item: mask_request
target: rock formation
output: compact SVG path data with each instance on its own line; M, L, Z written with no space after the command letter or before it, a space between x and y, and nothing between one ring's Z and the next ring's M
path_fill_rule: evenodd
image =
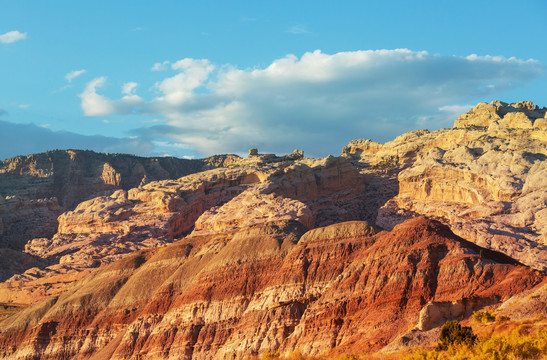
M10 279L0 284L0 303L29 306L0 322L0 358L13 359L138 359L240 359L270 351L328 354L384 349L433 341L444 321L468 318L474 310L499 307L500 313L513 317L538 315L546 308L547 230L547 112L530 103L482 103L457 119L452 129L410 131L383 145L364 139L351 141L339 157L305 158L300 150L281 157L252 149L246 159L218 156L194 163L188 173L161 175L147 168L149 159L89 162L85 169L52 175L29 160L25 166L9 165L11 175L0 180L0 191L14 190L0 200L0 228L11 247L24 246L24 253L0 249L0 260L10 259L10 270L2 274ZM92 189L80 200L69 185L65 198L60 184L73 183L75 189ZM15 172L28 183L11 187L4 179L16 179ZM134 178L119 169L146 169ZM15 238L14 223L21 227L25 236ZM77 168L74 158L67 169Z
M347 160L330 157L319 160L307 159L293 160L291 156L279 157L268 155L256 155L240 161L230 167L210 170L173 180L156 181L128 191L119 190L108 196L103 196L82 202L74 210L63 213L58 219L59 224L57 233L51 238L36 238L26 244L25 252L43 260L47 267L37 271L33 267L27 272L15 275L0 285L0 302L32 303L42 296L56 294L69 284L71 280L64 280L58 285L59 274L70 274L72 280L79 279L72 273L93 268L118 259L125 254L144 249L162 246L184 236L192 230L197 233L208 233L274 220L296 220L309 227L362 218L361 209L358 205L363 195L364 179ZM47 290L37 291L44 282L58 284Z
M399 225L391 232L377 232L370 224L359 222L340 223L305 233L305 227L295 220L267 222L209 234L193 235L166 247L136 252L97 270L61 294L38 303L0 323L0 357L21 360L39 354L41 359L87 358L93 356L104 359L135 358L139 354L147 358L209 359L240 358L276 350L286 354L296 349L307 354L325 354L335 351L357 351L381 348L400 332L417 323L420 310L430 302L475 297L478 305L498 303L541 282L546 276L531 271L506 256L479 247L453 235L447 227L429 220L417 219Z
M167 157L147 158L121 154L101 154L90 151L69 150L65 151L54 151L9 159L0 163L0 215L3 225L0 235L0 245L4 248L7 241L16 249L21 249L29 238L25 238L26 229L21 229L21 225L35 228L31 222L27 225L26 219L31 218L33 223L43 218L47 224L51 218L56 218L64 210L71 209L82 201L101 195L109 195L114 191L120 189L128 190L141 185L143 181L174 179L212 167L221 167L237 161L237 156L217 156L200 160L190 160ZM48 234L45 230L42 235Z
M216 156L199 160L188 160L165 157L161 158L144 158L130 155L116 154L109 155L96 153L91 151L68 150L66 151L52 151L45 153L13 158L0 162L0 248L8 248L14 250L23 250L27 242L33 238L44 237L51 238L56 232L58 226L57 217L67 210L71 210L80 202L102 195L109 195L119 189L127 190L154 180L173 179L210 168L225 166L238 161L238 157L231 155ZM6 274L10 273L4 268Z
M454 128L435 131L420 130L407 133L386 144L379 144L366 140L351 141L342 154L371 170L390 169L398 173L399 194L380 208L376 223L389 230L396 224L418 214L437 219L449 225L455 233L482 246L498 250L539 269L547 269L547 161L547 129L545 125L546 108L538 109L530 101L511 104L496 101L489 104L481 103L456 120Z

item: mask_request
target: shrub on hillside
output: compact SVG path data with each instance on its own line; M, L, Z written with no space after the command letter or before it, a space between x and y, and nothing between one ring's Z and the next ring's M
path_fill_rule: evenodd
M485 312L477 311L479 312L474 312L472 316L473 321L480 323L486 323L495 321L495 317L488 312L487 311Z
M262 360L272 359L279 358L280 358L280 354L279 351L272 352L266 351L262 356Z
M446 322L441 329L439 340L437 347L438 350L446 350L449 346L465 344L469 345L473 345L477 337L473 333L471 327L463 326L456 320Z
M433 351L420 348L413 349L411 353L407 354L402 357L403 360L483 360L528 359L532 360L547 359L547 329L541 330L534 334L527 334L519 328L508 334L500 336L482 337L476 340L473 345L461 344L454 344L445 350L437 350Z

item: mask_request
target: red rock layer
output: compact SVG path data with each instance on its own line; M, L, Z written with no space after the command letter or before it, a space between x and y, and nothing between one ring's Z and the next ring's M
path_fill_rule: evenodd
M135 359L139 353L150 359L205 359L242 358L267 351L279 350L286 353L298 348L302 353L311 354L378 349L417 322L420 309L430 301L446 301L474 297L476 304L495 304L536 285L545 278L544 274L532 271L503 255L479 247L453 235L445 225L424 219L406 221L390 232L379 232L365 222L342 223L308 231L297 221L278 221L215 234L190 236L167 247L134 253L121 260L98 269L61 295L39 303L0 323L0 357L7 359L120 359Z

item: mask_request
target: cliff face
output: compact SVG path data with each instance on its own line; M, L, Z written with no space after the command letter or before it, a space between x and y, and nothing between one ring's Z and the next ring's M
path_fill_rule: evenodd
M275 350L287 353L297 349L306 354L324 354L333 351L358 351L382 347L402 331L418 323L418 313L428 302L472 298L468 312L486 304L495 304L541 282L543 276L513 262L510 258L478 247L453 235L446 226L424 219L407 221L390 232L379 232L365 222L341 223L307 232L302 224L294 220L268 222L206 235L196 234L163 248L136 252L119 261L100 268L65 292L35 305L1 323L0 353L3 358L18 359L30 358L39 354L41 359L96 358L134 358L139 354L147 358L209 359L238 358Z
M387 169L397 173L399 193L378 211L377 224L388 229L410 217L424 215L447 223L455 233L482 246L499 250L531 266L541 269L547 269L547 164L547 131L546 108L539 109L530 102L507 104L497 101L490 104L481 103L456 120L454 128L435 131L420 130L405 134L386 144L378 144L365 140L352 141L343 151L343 155L365 166Z
M117 189L128 190L150 181L176 178L210 168L232 163L239 158L232 156L220 156L199 160L189 160L163 157L159 158L145 158L129 155L109 155L96 153L91 151L69 150L65 151L54 151L9 159L0 163L0 228L0 246L21 250L26 242L39 234L44 237L54 235L57 225L55 219L65 210L74 208L78 203L100 195L109 195Z
M130 189L154 180L173 179L189 174L220 166L225 166L238 161L239 157L231 155L215 156L207 159L193 160L170 158L145 158L128 155L112 155L100 154L90 151L69 150L50 152L9 159L0 163L0 249L4 248L19 251L23 250L28 242L35 238L51 238L58 230L58 218L64 211L72 209L81 202L99 196L109 195L119 189ZM0 282L20 271L11 269L4 263L0 275ZM26 263L32 267L33 263ZM33 264L39 266L40 262Z
M25 254L0 250L0 260L10 259L12 277L0 284L0 303L29 305L25 309L0 321L0 357L8 359L110 359L129 358L235 359L278 350L285 354L297 349L305 354L330 354L398 346L406 339L430 338L446 320L467 318L476 309L501 306L507 313L509 298L516 299L528 315L547 307L545 272L530 269L547 269L546 233L547 225L547 144L545 111L528 102L513 104L495 103L479 105L457 119L454 128L435 131L420 130L407 133L384 145L367 140L352 140L338 158L308 159L300 151L283 157L253 153L246 158L213 157L191 169L204 171L152 181L153 170L124 184L123 168L140 173L137 163L96 162L81 179L73 175L74 186L88 181L90 189L109 188L108 193L81 201L67 211L64 197L36 200L47 192L34 177L36 198L23 186L13 188L19 195L0 198L4 211L3 229L13 227L12 213L33 224L20 228L34 239L20 242ZM26 164L19 173L47 174L45 169ZM30 205L19 200L25 192ZM46 214L60 212L58 218Z
M364 194L364 179L348 161L331 157L322 160L280 158L262 155L247 158L228 168L215 169L172 180L156 181L128 191L119 190L109 196L98 197L81 203L72 211L65 212L58 218L59 224L57 233L51 238L36 238L25 245L25 252L43 260L49 266L38 269L32 268L21 274L16 274L0 285L0 302L31 303L44 296L57 293L78 277L60 280L59 275L68 275L114 261L126 254L139 250L164 245L182 237L194 229L194 233L211 233L274 220L296 220L309 227L362 218L362 209L359 205ZM47 289L43 288L43 283L58 284Z

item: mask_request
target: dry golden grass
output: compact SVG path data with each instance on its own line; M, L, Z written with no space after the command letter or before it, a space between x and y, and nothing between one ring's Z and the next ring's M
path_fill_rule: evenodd
M361 353L326 356L308 356L298 351L293 352L287 356L282 356L278 353L266 353L249 359L258 360L278 359L283 360L450 360L509 360L532 359L547 359L547 320L544 316L535 318L517 321L505 319L499 319L485 323L480 322L473 324L473 330L477 337L477 341L472 345L461 344L450 346L444 351L435 350L434 346L428 347L410 348L400 352L387 354L378 353L370 354Z

